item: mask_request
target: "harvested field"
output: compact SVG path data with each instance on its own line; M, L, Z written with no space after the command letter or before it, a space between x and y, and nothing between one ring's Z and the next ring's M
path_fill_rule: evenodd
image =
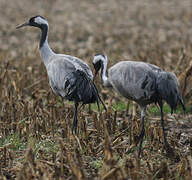
M8 0L0 0L0 13L1 17L0 26L0 179L66 179L71 180L76 179L80 180L93 179L111 180L138 179L192 179L192 20L192 2L188 0L157 1L149 0L122 0L118 1L112 0L86 0L26 1L22 0L15 2ZM103 88L99 79L95 79L98 89L108 108L107 112L103 111L99 112L95 104L85 107L79 111L78 135L73 135L71 131L73 116L73 104L54 96L49 86L45 67L39 55L39 30L34 28L14 29L17 25L26 21L34 15L41 15L47 18L49 22L49 44L55 52L68 54L84 59L93 70L92 61L94 54L101 53L108 55L109 67L122 59L148 62L157 65L167 71L175 72L179 80L181 90L187 109L185 115L182 111L180 105L174 114L170 115L170 108L164 104L166 130L169 142L174 152L168 155L164 149L159 109L154 105L149 105L147 115L146 131L143 146L143 156L140 161L137 157L137 150L140 128L140 111L138 107L136 118L132 118L132 104L111 89Z

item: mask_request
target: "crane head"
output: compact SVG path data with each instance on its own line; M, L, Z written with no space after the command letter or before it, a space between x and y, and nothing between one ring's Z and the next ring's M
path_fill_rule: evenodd
M93 65L95 70L94 80L97 75L99 71L102 67L104 63L107 63L107 57L105 55L101 54L96 54L94 57L93 61Z
M43 17L38 15L38 16L31 17L29 20L29 21L17 26L16 29L23 28L21 27L28 26L32 26L37 27L41 29L45 26L48 26L48 24L47 20Z

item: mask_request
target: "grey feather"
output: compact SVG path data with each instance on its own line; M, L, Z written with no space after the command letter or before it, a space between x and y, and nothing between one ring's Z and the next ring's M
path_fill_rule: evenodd
M140 158L142 145L145 130L144 128L145 120L146 108L148 104L154 103L158 103L161 111L161 123L163 131L164 141L166 149L169 151L169 146L166 137L164 125L163 112L163 99L170 105L171 109L171 113L176 109L178 101L180 102L185 112L185 107L181 95L179 91L177 78L174 73L169 72L165 72L160 68L158 66L147 63L142 62L130 61L122 61L109 68L108 73L108 77L106 76L107 72L107 57L98 53L94 58L93 62L96 73L101 69L101 75L103 86L109 87L111 86L123 96L138 103L141 108L141 124L142 126L140 136L140 141L138 155Z
M156 69L153 70L153 66L151 66L146 63L129 61L121 61L110 68L108 72L109 76L108 75L108 80L117 91L123 96L127 98L135 101L139 104L142 105L146 105L153 101L153 97L156 95L155 82L155 73Z
M184 110L185 110L185 107L183 105L183 101L180 94L178 86L178 82L175 74L171 72L159 72L157 76L157 87L158 95L170 105L171 109L171 113L173 113L174 109L175 111L177 106L178 101L180 101L181 104Z
M47 66L47 71L50 84L51 87L55 94L62 96L64 99L67 93L65 92L67 91L65 88L67 80L67 78L70 73L75 71L79 69L87 74L87 70L86 72L80 65L80 68L74 65L77 63L72 62L66 58L61 56L57 56L59 57L52 57L54 58ZM74 80L75 82L75 79Z
M42 59L47 70L48 77L49 79L49 83L52 89L55 94L60 96L64 99L67 99L71 101L74 101L75 105L74 118L73 125L73 129L76 133L77 123L78 121L77 114L79 102L86 104L97 102L97 105L100 98L97 89L93 82L93 75L91 70L87 64L80 59L73 56L62 54L57 54L53 52L48 43L48 28L49 28L47 20L41 16L36 16L29 19L29 21L17 27L20 28L25 26L29 26L36 27L41 29L40 50L40 55Z
M93 80L93 74L90 68L85 62L78 58L73 56L67 55L65 55L61 54L62 57L72 62L79 64L82 68L83 70L90 79Z
M123 96L129 99L136 101L139 105L144 106L151 103L155 102L155 104L159 100L165 100L170 106L172 110L176 110L177 103L178 101L183 102L181 95L179 91L177 78L174 73L170 72L165 72L159 67L152 64L142 62L130 61L122 61L109 68L108 73L107 85L110 85Z

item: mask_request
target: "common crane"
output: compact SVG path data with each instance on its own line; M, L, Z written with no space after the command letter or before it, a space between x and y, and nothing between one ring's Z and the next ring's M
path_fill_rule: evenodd
M139 105L141 109L141 125L140 140L138 152L138 156L140 157L141 153L143 139L145 131L145 122L146 108L148 104L155 103L159 105L161 113L161 125L163 130L164 142L165 147L168 152L170 148L167 140L165 132L163 114L163 100L165 100L171 108L171 114L176 109L178 101L180 102L184 111L185 111L185 106L178 87L178 82L175 74L171 72L166 72L161 69L157 66L152 64L142 62L130 61L123 61L119 62L113 66L108 70L108 77L107 74L107 65L108 61L106 56L102 54L98 54L94 56L93 63L95 70L95 78L101 68L101 77L102 83L104 87L112 87L123 96L128 99L135 101Z
M77 126L78 120L77 116L79 103L82 102L83 105L86 104L97 102L97 105L100 98L98 92L93 82L93 76L92 72L87 64L80 59L69 55L61 54L57 54L53 52L48 43L48 31L49 27L48 22L44 17L40 16L36 16L29 19L29 21L16 27L17 29L26 26L31 26L39 28L41 31L41 36L39 48L40 50L40 55L46 68L49 80L49 83L55 95L59 95L64 99L66 99L70 101L74 101L75 108L74 109L74 117L72 131L76 133Z

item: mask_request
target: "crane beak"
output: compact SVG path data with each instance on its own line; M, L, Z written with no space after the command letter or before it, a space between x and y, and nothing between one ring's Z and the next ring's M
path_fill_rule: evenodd
M98 73L98 71L95 71L94 77L93 78L93 82L94 82L96 77Z
M25 26L29 26L29 24L30 23L26 22L22 24L17 26L16 29L17 29L21 28Z
M93 79L93 83L100 69L100 63L93 63L94 68L95 72Z

